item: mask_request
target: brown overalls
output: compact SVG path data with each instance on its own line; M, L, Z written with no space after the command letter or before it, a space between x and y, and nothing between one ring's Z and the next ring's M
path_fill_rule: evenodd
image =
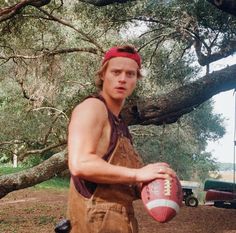
M95 191L91 197L87 198L80 194L76 189L72 179L71 181L69 193L68 212L68 217L71 222L72 228L71 233L138 233L138 227L136 219L134 216L134 211L132 202L138 198L137 186L117 184L98 184ZM110 164L134 168L140 168L142 165L141 159L135 151L129 139L123 136L119 136L116 146L108 161Z

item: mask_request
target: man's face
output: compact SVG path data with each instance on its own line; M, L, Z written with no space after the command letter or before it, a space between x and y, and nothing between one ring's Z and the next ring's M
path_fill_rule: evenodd
M138 77L138 64L133 60L129 58L121 57L116 57L111 59L110 58L107 68L102 77L103 83L103 87L102 89L104 93L110 96L115 99L118 99L122 100L131 95L136 85Z

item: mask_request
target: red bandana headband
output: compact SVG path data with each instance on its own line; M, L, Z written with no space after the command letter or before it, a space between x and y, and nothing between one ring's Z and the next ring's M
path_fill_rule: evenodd
M102 62L102 66L106 62L112 58L117 57L124 57L129 58L133 60L138 64L139 68L141 68L141 58L137 51L134 52L136 53L131 53L123 51L122 52L122 48L118 47L113 47L106 52Z

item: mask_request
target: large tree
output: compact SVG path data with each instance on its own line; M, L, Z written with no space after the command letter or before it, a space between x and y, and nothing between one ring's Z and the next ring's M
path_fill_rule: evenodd
M67 124L69 114L76 100L80 99L91 87L93 73L104 51L113 43L118 43L122 35L123 43L128 41L135 44L146 59L144 65L152 83L163 78L165 83L165 91L160 91L151 95L139 95L128 100L122 113L129 125L164 125L177 122L184 115L196 109L213 96L223 91L234 89L236 85L236 65L230 66L219 71L211 72L211 63L223 58L234 54L236 49L236 21L234 16L219 11L213 5L233 15L235 7L232 1L209 1L212 5L204 1L196 1L186 4L186 1L169 1L164 4L162 0L155 3L148 1L132 2L126 1L85 1L81 3L74 1L60 2L54 2L42 0L25 0L14 4L12 0L7 4L2 0L4 7L0 10L1 40L0 62L3 68L1 72L2 77L11 76L3 80L3 87L14 88L14 95L6 97L2 95L1 105L7 110L10 101L14 101L12 114L19 112L19 97L29 102L22 102L20 106L27 105L29 111L25 111L25 119L32 119L32 124L25 122L21 115L18 119L20 123L19 128L30 127L21 137L15 136L13 141L4 141L3 137L0 145L11 145L12 154L15 147L22 159L29 154L50 152L49 159L31 169L16 174L0 176L0 198L12 191L31 186L49 178L66 168L66 153L59 151L65 148L66 138L65 120ZM200 66L206 67L206 74L201 77L190 75L185 70L187 65L179 65L188 60L195 58ZM127 37L127 32L133 28L137 31L137 26L143 30L131 39ZM70 82L77 82L77 88L73 89L66 84ZM6 126L13 117L9 116L3 121ZM44 126L35 122L44 117ZM38 126L42 127L41 133L34 133ZM56 147L59 153L50 154ZM165 62L160 63L161 57L165 57ZM65 100L62 95L72 97ZM164 72L160 75L160 66ZM82 78L86 73L87 79ZM72 71L71 66L77 71ZM167 72L170 67L172 72Z

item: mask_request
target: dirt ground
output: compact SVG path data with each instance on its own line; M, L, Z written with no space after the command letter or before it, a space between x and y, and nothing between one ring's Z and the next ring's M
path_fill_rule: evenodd
M0 200L0 233L53 233L55 224L62 218L65 216L67 199L67 191L40 190L33 188L23 189L9 194ZM140 201L136 201L135 204L136 215L139 223L140 233L236 233L236 209L223 209L210 206L205 206L201 205L196 208L187 207L183 205L179 214L174 219L167 223L158 223L148 216Z

